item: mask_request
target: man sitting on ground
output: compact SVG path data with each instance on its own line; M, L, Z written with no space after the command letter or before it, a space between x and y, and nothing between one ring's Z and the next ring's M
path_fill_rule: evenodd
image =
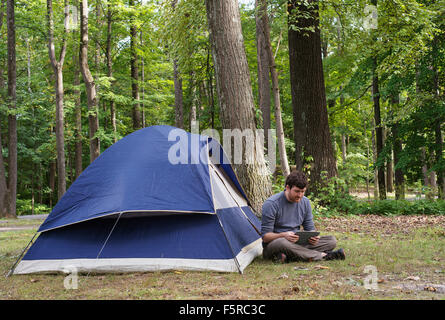
M262 210L262 225L261 230L263 242L263 257L284 263L294 261L315 261L324 260L345 259L345 254L343 249L333 251L336 246L336 238L333 236L317 236L309 239L309 243L300 245L296 243L300 237L294 233L300 230L301 225L305 231L315 231L311 206L310 201L304 194L307 188L308 182L304 173L297 171L293 171L287 178L285 184L285 190L268 198L263 205Z

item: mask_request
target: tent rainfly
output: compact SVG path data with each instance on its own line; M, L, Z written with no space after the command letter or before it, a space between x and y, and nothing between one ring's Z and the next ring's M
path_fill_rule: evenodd
M106 150L84 170L59 201L38 230L24 256L16 262L9 274L16 274L66 272L74 268L79 272L138 272L164 270L209 270L223 272L243 272L253 259L262 253L260 222L253 212L246 196L220 144L210 137L191 133L169 126L151 126L137 131L120 140Z

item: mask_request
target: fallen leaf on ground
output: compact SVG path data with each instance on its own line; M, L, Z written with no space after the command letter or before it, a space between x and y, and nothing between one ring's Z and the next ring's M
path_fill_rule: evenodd
M435 292L438 290L434 287L430 286L424 288L425 291Z
M314 266L314 269L318 270L323 269L331 269L329 267L321 265L318 265Z
M284 273L282 274L277 278L280 279L285 279L289 278L288 274Z

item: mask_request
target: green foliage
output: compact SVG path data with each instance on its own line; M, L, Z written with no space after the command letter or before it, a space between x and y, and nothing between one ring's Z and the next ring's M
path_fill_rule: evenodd
M412 201L402 200L377 200L372 202L363 202L359 203L356 210L356 214L364 214L387 215L445 215L445 200L416 200Z
M330 129L336 154L339 177L323 186L320 195L313 199L315 210L323 214L344 214L366 212L409 212L408 204L380 203L373 205L358 201L348 194L349 189L359 187L373 179L373 169L391 158L394 142L392 129L398 126L403 149L395 169L402 170L409 185L422 184L422 167L427 166L429 172L445 172L445 155L437 143L435 126L445 123L445 103L443 97L445 78L445 53L443 1L378 0L378 29L364 29L365 7L370 1L331 0L318 2L323 53L323 62ZM131 94L130 59L130 22L137 26L136 50L139 56L139 71L140 105L145 117L145 125L175 124L174 103L173 62L176 61L183 84L185 129L188 129L190 109L194 103L197 108L201 131L212 126L221 131L214 70L207 26L205 2L200 0L177 1L173 9L171 0L138 1L131 7L123 0L98 1L90 3L89 29L90 33L89 58L91 71L98 87L99 113L99 129L95 135L101 139L101 152L114 142L115 136L119 139L132 132L132 108L135 102ZM15 114L18 120L18 192L22 200L31 198L32 192L41 194L44 204L56 203L57 190L49 191L50 169L56 158L54 77L49 63L47 43L46 0L19 0L16 4L17 72L17 110L9 110L6 96L7 86L0 86L0 124L4 158L7 172L8 115ZM290 163L295 163L295 144L288 55L288 21L305 17L297 10L288 15L288 0L270 0L268 10L272 44L278 75L286 149ZM74 85L78 59L79 28L67 34L67 53L63 70L65 94L65 145L68 186L73 180L74 149L76 140L75 114L79 90L82 118L83 168L89 164L88 111L84 84ZM254 99L258 101L255 9L252 1L250 5L240 5L240 12L245 50L250 71ZM386 144L383 153L374 164L372 148L373 111L371 86L374 56L377 57L382 122L386 130ZM63 35L63 1L54 1L54 27L56 52L58 56ZM5 85L7 76L6 23L2 24L0 47L0 69ZM107 37L107 16L109 7L111 16L111 39L112 77L108 76L105 56ZM111 102L115 104L117 133L112 130L110 109ZM284 178L278 175L274 187L275 192L283 190ZM428 203L412 210L420 212L439 209ZM346 157L344 163L341 149L342 137L346 142ZM100 19L96 18L97 3L100 8ZM257 120L261 120L261 113L256 106ZM144 81L142 81L142 58L144 62ZM394 97L399 97L399 103L391 102ZM275 115L271 112L273 129ZM30 61L28 77L28 56Z
M386 216L391 215L445 215L445 200L380 200L368 201L360 200L348 193L346 181L340 178L332 177L319 191L317 196L309 195L314 215L319 216L327 217L339 215L382 215Z
M17 214L20 215L31 215L32 213L32 204L31 199L22 199L18 198L17 201ZM50 213L51 209L51 208L43 204L35 203L34 206L34 214L46 214Z
M324 184L317 188L317 195L310 194L308 197L311 201L312 207L315 215L328 216L343 214L354 214L357 206L357 200L347 192L348 188L345 179L334 177L322 183Z

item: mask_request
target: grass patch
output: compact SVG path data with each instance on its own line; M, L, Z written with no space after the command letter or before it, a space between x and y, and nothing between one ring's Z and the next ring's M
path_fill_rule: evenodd
M66 274L49 275L37 274L12 276L8 278L0 277L0 299L151 299L155 300L174 299L311 299L445 299L445 293L408 289L400 285L414 283L422 289L422 284L445 285L445 233L444 229L445 217L425 216L397 217L363 216L359 217L325 218L316 220L317 228L324 234L331 234L337 237L339 247L343 247L347 255L346 261L303 262L280 265L258 258L240 275L236 273L194 272L179 271L123 274L101 274L79 275L78 289L66 290L63 285ZM16 231L0 232L0 274L5 275L34 234L35 230L20 230ZM379 291L365 289L364 284L370 274L365 272L366 265L376 266Z

